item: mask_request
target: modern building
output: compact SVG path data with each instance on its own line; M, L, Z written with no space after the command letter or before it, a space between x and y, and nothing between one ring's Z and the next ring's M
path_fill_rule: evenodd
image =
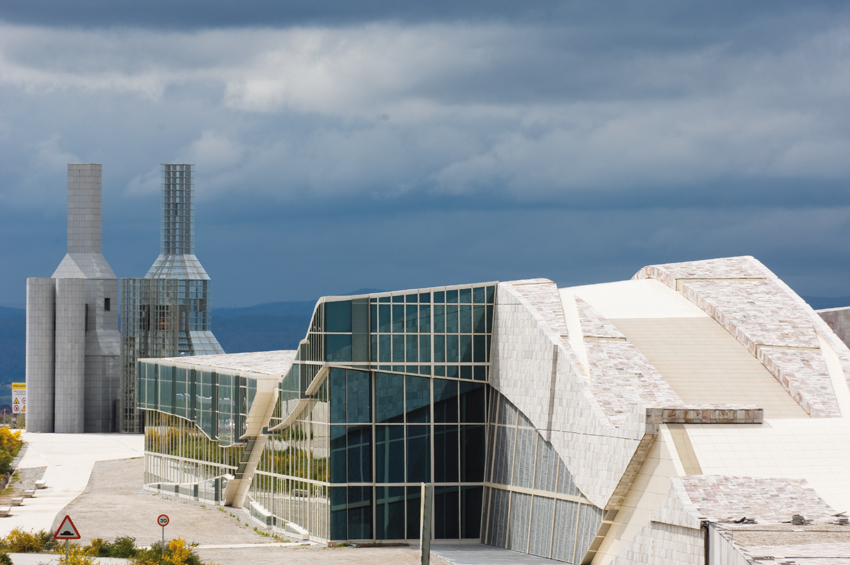
M645 267L628 281L559 289L546 278L320 299L298 351L139 360L138 405L145 414L147 488L247 509L261 525L321 542L418 540L421 484L434 485L433 532L437 542L481 543L574 564L701 564L792 563L850 563L850 526L841 512L850 509L850 350L810 306L752 256Z
M115 431L120 374L118 318L118 280L102 254L102 224L101 211L102 189L102 166L98 164L68 164L68 252L51 278L27 278L26 378L28 395L27 428L29 432L83 433Z
M121 379L121 431L132 433L140 432L142 424L136 406L136 360L142 358L224 354L223 350L211 331L210 300L210 278L194 254L194 164L162 164L162 198L161 253L144 278L122 278Z

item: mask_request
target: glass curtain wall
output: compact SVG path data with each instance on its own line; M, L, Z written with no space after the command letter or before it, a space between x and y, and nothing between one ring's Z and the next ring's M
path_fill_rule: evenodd
M139 361L137 392L139 408L145 411L145 436L146 468L145 483L148 487L166 490L172 489L179 494L220 502L226 483L225 475L235 475L244 447L238 438L245 432L247 415L256 393L256 382L251 379L224 373Z
M496 284L479 285L371 295L367 297L325 301L317 307L307 338L301 345L295 364L281 384L281 396L270 427L278 426L305 401L307 389L323 367L330 366L320 389L291 425L273 433L251 491L252 498L274 516L275 523L294 522L321 540L402 540L419 538L420 482L434 484L434 530L437 540L479 539L484 482L489 358Z

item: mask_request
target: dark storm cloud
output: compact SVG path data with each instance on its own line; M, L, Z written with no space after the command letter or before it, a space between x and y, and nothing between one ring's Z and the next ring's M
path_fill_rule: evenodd
M25 276L49 276L64 252L65 167L68 162L104 163L104 251L120 277L144 274L158 251L159 162L195 162L198 176L198 254L215 280L216 303L220 306L312 297L362 287L386 288L542 276L573 284L626 278L645 264L739 254L755 254L804 294L846 295L850 160L850 15L846 3L510 2L298 2L252 3L0 2L0 262L0 304L21 305Z

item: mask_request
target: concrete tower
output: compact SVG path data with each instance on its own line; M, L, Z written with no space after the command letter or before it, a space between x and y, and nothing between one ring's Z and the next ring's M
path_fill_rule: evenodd
M194 254L194 164L162 164L162 198L161 253L143 279L122 279L122 392L121 397L122 431L134 433L142 430L136 403L136 361L141 358L151 358L219 354L225 353L211 331L210 310L210 278Z
M68 252L50 279L42 278L27 278L26 376L28 397L27 430L33 432L77 433L115 431L120 372L120 335L118 331L118 280L102 254L101 235L102 166L98 164L68 164Z

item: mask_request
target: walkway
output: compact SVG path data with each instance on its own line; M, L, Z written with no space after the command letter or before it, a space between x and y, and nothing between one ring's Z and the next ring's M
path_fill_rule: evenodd
M48 488L37 491L36 498L25 499L24 506L13 507L12 516L0 519L0 536L5 537L13 529L33 530L50 529L57 514L85 490L95 462L100 461L143 457L143 436L126 434L44 434L23 432L22 437L26 443L25 451L18 468L47 467L43 478Z
M485 545L448 545L436 544L432 542L431 549L432 554L437 555L449 563L457 565L563 565L562 562Z

